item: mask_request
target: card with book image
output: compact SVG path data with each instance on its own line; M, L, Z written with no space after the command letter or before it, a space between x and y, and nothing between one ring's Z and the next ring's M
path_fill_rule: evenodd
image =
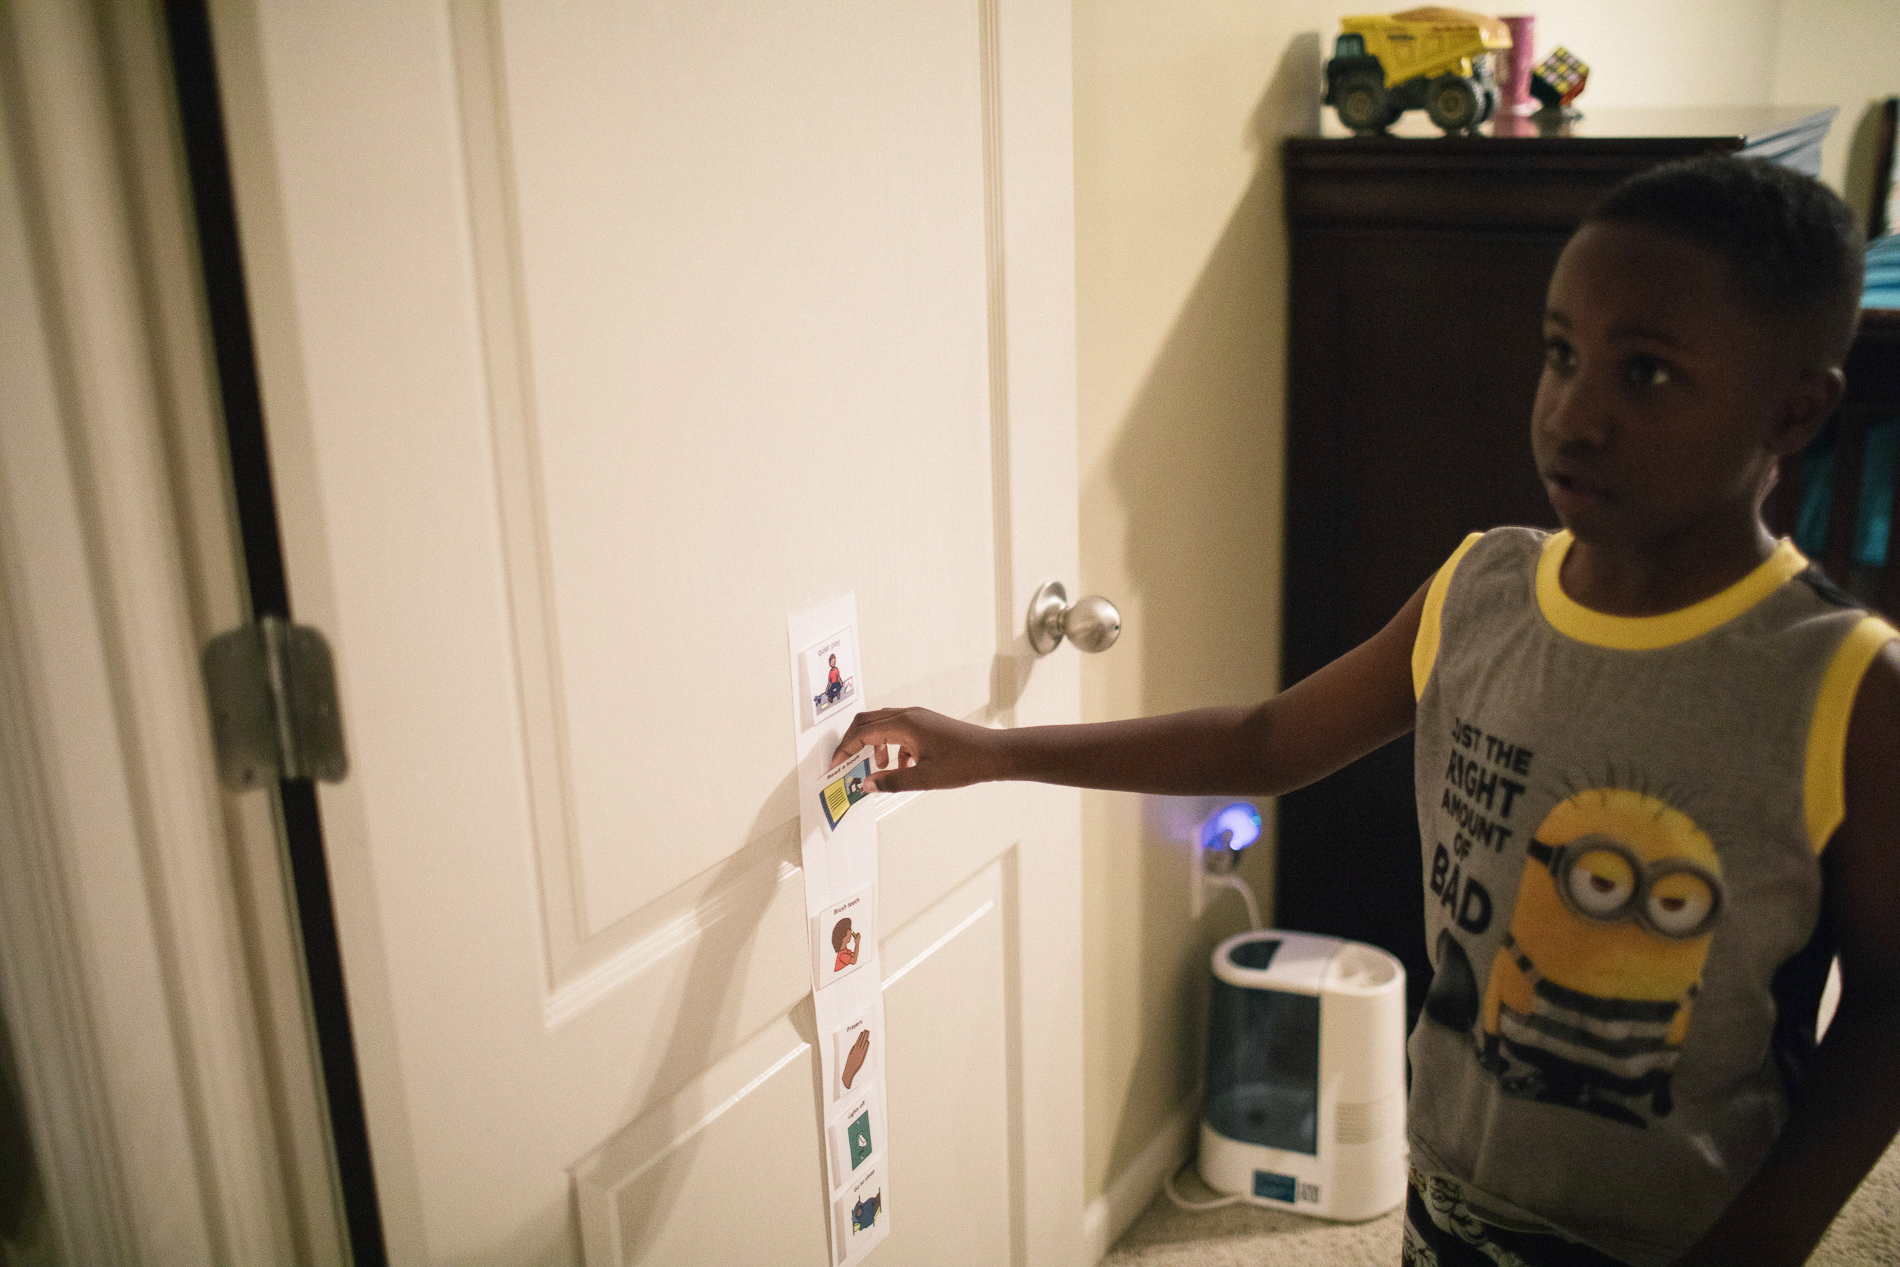
M849 759L829 774L821 789L820 798L828 827L834 832L849 811L869 794L868 780L871 772L870 756L866 753L855 760Z

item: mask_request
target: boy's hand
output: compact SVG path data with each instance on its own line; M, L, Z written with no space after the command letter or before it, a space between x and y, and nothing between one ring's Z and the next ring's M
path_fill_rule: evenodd
M857 715L831 759L833 764L868 746L872 749L872 773L865 783L868 791L889 792L960 787L1002 776L999 732L917 707L866 712ZM896 746L896 756L887 761L887 746Z

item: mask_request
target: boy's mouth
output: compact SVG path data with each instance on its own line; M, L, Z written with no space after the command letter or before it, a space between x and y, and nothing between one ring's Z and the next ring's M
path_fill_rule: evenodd
M1560 492L1569 500L1607 502L1618 500L1607 486L1591 478L1560 468L1552 468L1545 471L1544 480L1554 496Z
M1615 505L1619 499L1613 491L1598 481L1565 469L1553 468L1546 471L1544 477L1548 497L1559 518L1567 523L1578 513L1594 513L1596 509Z

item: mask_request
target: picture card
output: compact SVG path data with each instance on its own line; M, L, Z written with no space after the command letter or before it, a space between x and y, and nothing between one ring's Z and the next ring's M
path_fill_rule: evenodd
M828 1151L831 1162L833 1188L842 1186L864 1167L878 1150L883 1137L882 1099L866 1090L856 1095L829 1128Z
M804 699L809 701L810 708L806 721L807 727L856 703L860 694L854 629L846 625L802 652L803 676L805 687Z
M821 803L828 827L835 831L849 810L869 794L866 782L871 772L870 757L866 755L853 762L848 760L838 768L821 789Z
M832 1053L830 1087L832 1101L843 1099L874 1077L881 1064L881 1038L878 1022L881 1018L871 1009L848 1021L831 1035Z
M834 1203L837 1256L840 1265L853 1264L887 1235L889 1226L886 1199L885 1163L880 1159L868 1164L845 1192Z
M876 940L875 904L877 888L872 884L827 907L812 920L815 989L820 989L852 973L874 953Z
M808 917L814 918L834 901L877 880L877 818L871 810L855 811L875 773L872 764L857 772L860 759L870 759L870 748L862 747L841 761L835 754L859 711L864 692L855 600L847 593L788 617L788 661L797 765L797 790ZM834 705L820 698L835 656L839 664L841 700ZM822 720L813 721L818 704L826 705Z

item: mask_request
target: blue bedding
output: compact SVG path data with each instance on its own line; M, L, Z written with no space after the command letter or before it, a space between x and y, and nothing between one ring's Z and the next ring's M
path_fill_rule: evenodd
M1884 563L1887 552L1896 461L1900 456L1900 417L1877 420L1869 429L1863 462L1858 514L1853 536L1852 565L1876 569ZM1830 499L1834 438L1832 426L1807 450L1802 466L1802 498L1795 534L1796 544L1811 558L1819 558L1824 550ZM1868 244L1862 308L1900 308L1900 233L1886 235Z
M1882 236L1869 244L1866 250L1866 266L1862 304L1862 308L1900 308L1900 232Z

